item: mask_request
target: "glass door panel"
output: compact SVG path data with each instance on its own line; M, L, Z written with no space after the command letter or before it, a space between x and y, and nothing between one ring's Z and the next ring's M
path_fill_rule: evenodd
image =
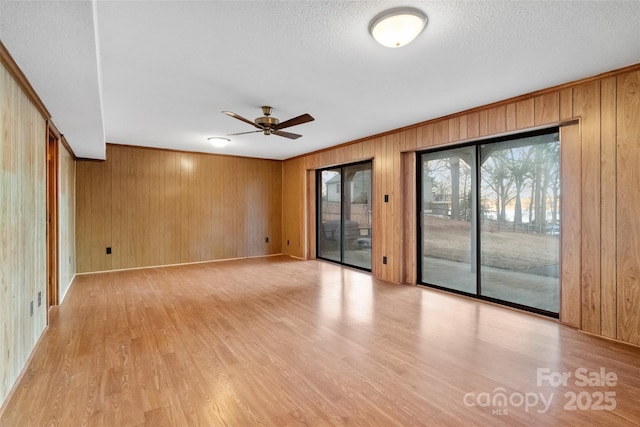
M343 238L342 242L343 252L343 263L370 270L371 266L371 207L369 203L371 188L371 162L343 167L343 181L344 181L342 222L343 226Z
M476 237L475 226L476 222L475 195L475 147L464 147L456 149L427 153L421 156L422 165L421 184L421 211L422 252L421 279L425 283L458 291L476 294Z
M319 219L318 226L318 238L317 245L318 257L324 258L330 260L341 262L341 221L342 199L342 181L341 168L323 170L319 175L321 192L319 192L318 215Z
M484 145L479 148L482 161L481 176L482 225L481 230L481 295L556 313L559 309L559 231L560 201L559 146L558 133L548 134Z

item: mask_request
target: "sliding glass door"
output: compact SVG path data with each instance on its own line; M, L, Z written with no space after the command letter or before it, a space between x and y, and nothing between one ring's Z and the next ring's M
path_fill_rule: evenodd
M550 315L557 315L559 307L560 202L559 135L557 128L492 140L460 147L422 153L419 162L420 264L419 273L421 283L519 307Z
M372 162L368 162L346 165L319 170L316 177L317 187L317 258L333 261L371 271L371 227L372 223L371 194L372 183L371 178Z

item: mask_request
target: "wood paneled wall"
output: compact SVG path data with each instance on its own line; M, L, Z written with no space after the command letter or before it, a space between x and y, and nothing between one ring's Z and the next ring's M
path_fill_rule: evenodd
M298 179L302 164L302 160L294 160L289 162L285 162L283 166L283 182L288 182L287 191L282 191L283 212L290 212L298 216L295 221L283 221L282 226L283 230L282 247L282 253L286 255L301 257L306 257L305 251L307 244L304 227L300 226L305 224L305 218L304 211L305 203L300 203L299 196L305 194L304 184L305 180Z
M397 283L415 281L415 275L408 271L415 263L415 243L405 231L408 224L415 222L415 210L408 209L415 195L409 184L415 177L411 157L401 158L402 153L554 125L561 125L562 175L562 261L561 320L591 333L640 345L640 175L640 67L636 66L598 77L542 91L439 119L285 161L283 191L290 198L283 212L284 239L311 240L304 236L308 200L314 200L306 192L314 190L303 185L309 170L373 158L373 274L378 278ZM305 248L295 246L288 249L291 255L305 257ZM382 203L384 194L390 195L390 203ZM388 256L388 264L382 264L382 255Z
M107 160L103 162L77 161L77 272L87 272L277 254L282 252L282 162L207 154L189 153L114 145L107 145ZM112 254L106 255L106 247L112 247Z
M640 342L640 185L640 72L623 74L618 77L613 99L608 99L617 107L616 122L616 143L606 151L617 154L610 162L617 162L616 167L607 169L616 171L615 175L606 177L610 189L616 188L616 221L610 220L610 225L604 238L612 238L617 235L617 244L607 244L607 252L608 280L613 280L612 274L617 278L616 286L607 285L606 289L616 289L616 298L607 295L607 300L606 323L613 325L607 328L608 332L617 329L617 338L637 344ZM616 263L611 263L611 257L616 258ZM612 133L607 131L609 138Z
M0 403L4 400L23 368L30 354L46 325L46 228L45 167L46 121L5 67L0 65L0 231L2 235L0 245ZM41 306L36 302L41 291ZM33 302L33 315L29 309Z
M76 252L75 248L76 240L75 231L76 175L76 161L66 148L64 144L60 141L58 149L59 156L58 199L58 231L58 246L59 302L61 302L70 286L75 276L76 270Z

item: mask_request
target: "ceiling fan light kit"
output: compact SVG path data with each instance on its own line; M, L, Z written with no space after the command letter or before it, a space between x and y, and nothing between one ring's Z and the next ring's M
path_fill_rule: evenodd
M272 108L271 106L262 106L263 116L256 118L253 122L237 114L230 111L222 111L222 113L251 125L259 130L229 134L229 136L261 132L265 135L275 135L291 139L297 139L303 135L282 131L282 129L306 123L315 120L310 114L304 114L285 121L281 122L276 118L271 116Z
M409 7L399 7L384 11L373 18L369 26L369 31L372 36L377 42L386 47L395 48L405 46L414 40L425 28L427 24L427 17L421 10Z

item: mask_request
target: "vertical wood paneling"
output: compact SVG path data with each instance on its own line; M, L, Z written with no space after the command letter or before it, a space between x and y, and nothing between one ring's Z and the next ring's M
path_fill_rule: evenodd
M382 265L382 257L386 255L387 248L386 235L383 229L387 216L387 204L383 202L386 191L386 183L384 170L386 166L386 157L383 150L385 142L385 138L377 138L372 141L374 157L372 168L372 183L374 196L372 201L373 207L372 230L372 273L377 277L384 279L387 277L386 265Z
M132 264L125 264L126 254L123 256L125 249L125 242L122 241L122 235L127 236L128 230L124 230L125 225L124 220L130 217L129 212L125 211L129 199L124 199L128 196L126 183L130 178L123 173L127 166L125 162L127 159L122 152L107 145L106 152L106 158L110 160L104 163L106 169L106 173L102 178L103 182L109 181L111 184L111 190L108 194L101 192L99 186L96 192L93 186L87 191L94 195L94 199L101 199L100 204L106 216L108 211L111 222L111 227L108 231L109 239L105 246L112 247L112 255L100 255L105 254L104 250L100 253L96 254L96 260L102 258L108 259L111 263L109 269L114 268L123 268L132 266ZM89 203L85 200L79 199L77 204ZM78 233L80 239L85 238L85 233ZM79 162L78 167L80 168L85 162ZM79 254L79 258L86 256L85 254ZM94 270L79 270L79 272L90 271ZM83 182L78 182L79 186L83 185ZM91 221L92 226L95 221ZM113 230L118 230L114 234Z
M640 341L640 217L640 193L638 189L640 185L640 152L638 148L640 143L640 71L618 76L617 83L617 192L617 334L619 339L638 345Z
M441 145L449 143L449 128L447 120L443 120L436 122L433 126L433 145Z
M464 115L460 117L459 118L459 139L462 140L466 140L468 137L468 115Z
M160 166L163 170L163 179L164 195L159 194L158 197L163 197L160 201L161 209L158 213L160 220L157 224L160 224L162 230L172 230L172 232L156 233L161 236L162 240L163 264L173 264L180 263L180 235L177 231L181 220L180 214L181 204L181 200L180 183L177 177L179 173L179 153L173 152L158 152L159 156L161 157ZM212 175L208 178L212 184L211 190L212 200L219 196L219 183L214 181ZM216 245L214 245L214 259L218 259L222 258L222 252L215 253ZM216 238L214 229L213 242L221 241L221 235Z
M218 199L223 208L223 213L220 219L222 225L226 231L222 235L223 258L237 258L237 241L242 238L244 231L241 227L240 217L243 213L237 211L238 203L244 197L239 192L239 188L236 177L236 173L227 173L222 178L223 187L220 193L222 197ZM235 158L230 158L223 161L232 170L236 170L237 163ZM223 159L218 159L218 167L222 168ZM233 234L228 231L234 230Z
M199 224L209 222L205 216L204 201L201 195L201 187L203 187L203 182L205 163L200 161L200 156L196 155L190 156L191 168L189 176L189 181L188 192L192 210L192 217L189 222L188 241L190 242L188 256L190 260L203 261L203 253L209 249L207 230L201 230ZM203 232L202 241L205 244L198 245L197 233ZM239 244L244 243L245 236L241 235L236 237ZM250 164L246 173L251 173Z
M561 167L561 193L562 197L561 204L561 277L560 320L565 323L580 328L581 318L581 228L582 224L581 217L581 153L580 128L578 124L560 127Z
M532 98L516 102L516 125L517 129L523 129L528 128L534 126L534 102L533 98Z
M467 119L467 136L469 139L476 138L480 136L480 129L479 125L480 121L480 116L478 112L474 112L466 115Z
M393 281L394 244L395 237L393 233L394 227L394 208L393 179L393 154L391 148L395 135L393 135L388 135L383 138L384 142L381 154L381 158L384 162L383 175L383 179L385 183L384 188L384 194L389 196L389 203L385 203L383 221L380 225L380 232L384 234L385 248L385 254L388 258L388 263L384 267L385 275L383 280Z
M594 81L574 88L573 95L574 115L580 117L582 144L582 241L582 329L595 334L600 334L600 308L601 304L600 273L600 120L600 81Z
M339 147L334 150L335 157L334 158L334 162L337 164L341 164L345 162L344 152L343 147Z
M130 245L131 251L135 258L135 265L151 265L150 254L150 192L151 184L150 179L149 156L149 150L140 150L139 154L140 164L132 164L131 166L135 179L134 188L138 190L135 195L134 212L136 225L131 227L133 232L133 240ZM142 241L142 245L136 244Z
M351 149L351 147L347 145L348 146L343 146L339 148L340 155L338 159L339 163L346 163L351 162L354 160L352 156Z
M601 244L601 334L610 338L616 338L617 308L616 267L616 240L610 237L616 236L616 103L616 77L602 80L601 89L601 189L600 196Z
M215 193L214 185L206 185L213 182L210 179L214 164L214 158L207 156L199 156L201 163L201 167L198 171L198 179L201 181L200 186L200 192L198 197L201 199L202 217L203 223L210 223L217 218L214 214L215 199L210 196ZM202 237L206 240L206 244L202 246L201 259L206 260L215 259L215 250L212 242L215 242L214 230L211 226L204 229Z
M88 223L91 216L88 211L91 207L87 204L80 205L76 204L76 235L82 232L88 238L80 239L76 239L76 249L78 253L91 254L90 242L95 238L91 234L91 228ZM92 266L89 264L92 258L90 255L86 257L78 258L76 262L77 271L86 271L92 269ZM77 168L76 173L76 177L78 182L84 181L86 184L91 178L88 168ZM88 192L92 185L85 185L83 186L78 186L76 190L76 199L82 198L89 199L90 195Z
M107 211L107 207L111 202L111 194L112 182L108 179L110 175L108 171L109 165L105 162L84 162L84 167L76 166L77 173L76 228L76 240L77 254L82 256L77 256L77 272L111 270L112 256L104 256L107 247L111 246L112 242L111 235L112 213ZM77 203L80 199L87 201L81 204Z
M452 143L460 140L460 117L454 117L450 119L449 118L448 123L449 127L448 136L448 142Z
M362 147L363 143L359 143L353 144L351 145L351 149L352 157L355 159L363 159L362 151Z
M180 237L179 244L179 263L190 262L190 256L189 225L194 219L191 205L190 184L191 165L189 153L178 153L178 159L176 180L179 182L180 208L179 212L178 231ZM235 209L235 197L231 198L237 194L228 187L235 184L234 176L230 174L224 177L223 187L218 196L223 200L229 200L230 203L223 203L223 213L221 217L222 223L228 225ZM224 234L222 240L222 250L223 258L230 258L234 256L227 247L227 241L229 238ZM236 234L235 239L239 238Z
M391 194L391 186L389 169L392 167L392 158L388 154L388 146L390 143L390 137L386 136L382 138L382 143L376 157L380 159L382 165L379 177L383 184L382 189L381 202L384 195L389 195L389 203L382 203L382 211L381 220L378 224L378 233L383 244L383 251L379 257L380 267L383 272L383 280L391 281L392 273L391 260L393 256L393 242L389 239L394 237L388 229L393 227L393 220L392 211L393 197ZM382 257L383 255L388 257L388 264L382 265Z
M567 120L573 118L573 88L567 88L562 90L561 90L559 94L560 98L560 120Z
M506 122L507 131L513 131L517 129L516 103L512 102L506 105L506 118L507 124Z
M407 152L402 154L401 164L402 182L402 192L403 196L402 205L402 270L400 279L402 283L416 284L417 264L417 245L416 241L417 237L417 216L416 169L416 152Z
M305 198L303 185L304 177L303 159L299 158L291 161L284 162L283 166L282 191L282 217L283 239L283 254L303 258L303 237L304 223L305 219L303 213Z
M316 250L317 243L316 234L317 212L315 200L317 196L316 189L316 175L314 170L303 170L303 177L306 173L306 207L303 207L301 214L307 216L308 220L302 222L302 250L303 248L302 257L311 259L315 259L317 255Z
M387 148L387 155L391 162L388 174L391 207L391 227L385 227L385 231L390 234L387 239L392 243L392 255L389 261L391 268L390 282L401 283L402 259L402 240L398 237L402 235L403 216L402 203L402 182L401 167L400 134L396 134L390 136L390 143Z
M417 143L417 149L423 149L432 146L434 142L434 124L429 124L427 125L421 126L421 139Z
M0 67L0 228L2 235L0 242L0 348L0 402L4 401L24 366L46 324L46 186L45 168L46 164L46 122L21 88L4 67ZM37 294L41 292L42 304L37 306ZM32 316L29 305L33 302L34 311Z
M85 253L78 253L78 271L82 272L201 261L278 253L282 252L282 169L281 162L191 153L185 153L108 145L106 162L78 162L78 194L77 205L78 227L78 247L91 249ZM106 255L105 246L112 246L113 255ZM269 237L269 244L265 243L265 237Z
M542 95L534 98L534 125L541 125L553 123L557 123L559 120L559 96L558 92L554 92Z
M375 158L380 160L378 161L379 167L376 177L379 184L379 194L378 198L381 207L379 218L376 224L376 231L378 244L380 251L378 255L374 257L374 263L378 264L378 271L380 271L380 277L384 280L389 280L389 265L382 264L382 257L385 256L389 257L391 250L391 242L388 241L389 234L385 229L386 226L391 227L390 204L383 201L384 196L389 194L387 168L388 170L389 159L386 154L387 150L387 138L386 136L379 139L375 147Z
M421 138L421 134L422 128L412 128L402 133L401 148L401 152L411 151L415 151L418 142L418 138Z
M484 109L478 112L479 133L479 136L487 136L488 134L487 128L488 122L488 110Z
M165 219L171 216L166 213L166 206L164 194L165 192L165 185L164 176L165 170L161 153L158 151L151 151L149 154L149 169L151 185L150 190L149 217L150 224L156 224L163 229L169 229ZM162 265L166 263L164 255L165 248L164 237L164 233L151 233L149 242L150 248L150 257L149 261L151 265Z
M364 159L366 159L373 158L374 154L372 141L369 140L362 143L362 155Z
M257 204L253 204L253 211L249 220L250 222L254 218L261 218L262 232L270 237L270 243L267 247L263 247L262 252L258 251L256 255L261 255L282 253L283 242L282 241L282 190L283 186L282 177L282 162L271 162L267 165L270 172L270 179L267 181L262 180L258 171L261 169L261 160L256 159L256 173L258 182L261 184L262 192L264 197L262 201L268 208L269 216L265 217L261 211L261 207ZM253 238L249 241L253 242Z
M487 110L487 135L504 133L507 129L506 122L506 106L501 106L493 108Z

